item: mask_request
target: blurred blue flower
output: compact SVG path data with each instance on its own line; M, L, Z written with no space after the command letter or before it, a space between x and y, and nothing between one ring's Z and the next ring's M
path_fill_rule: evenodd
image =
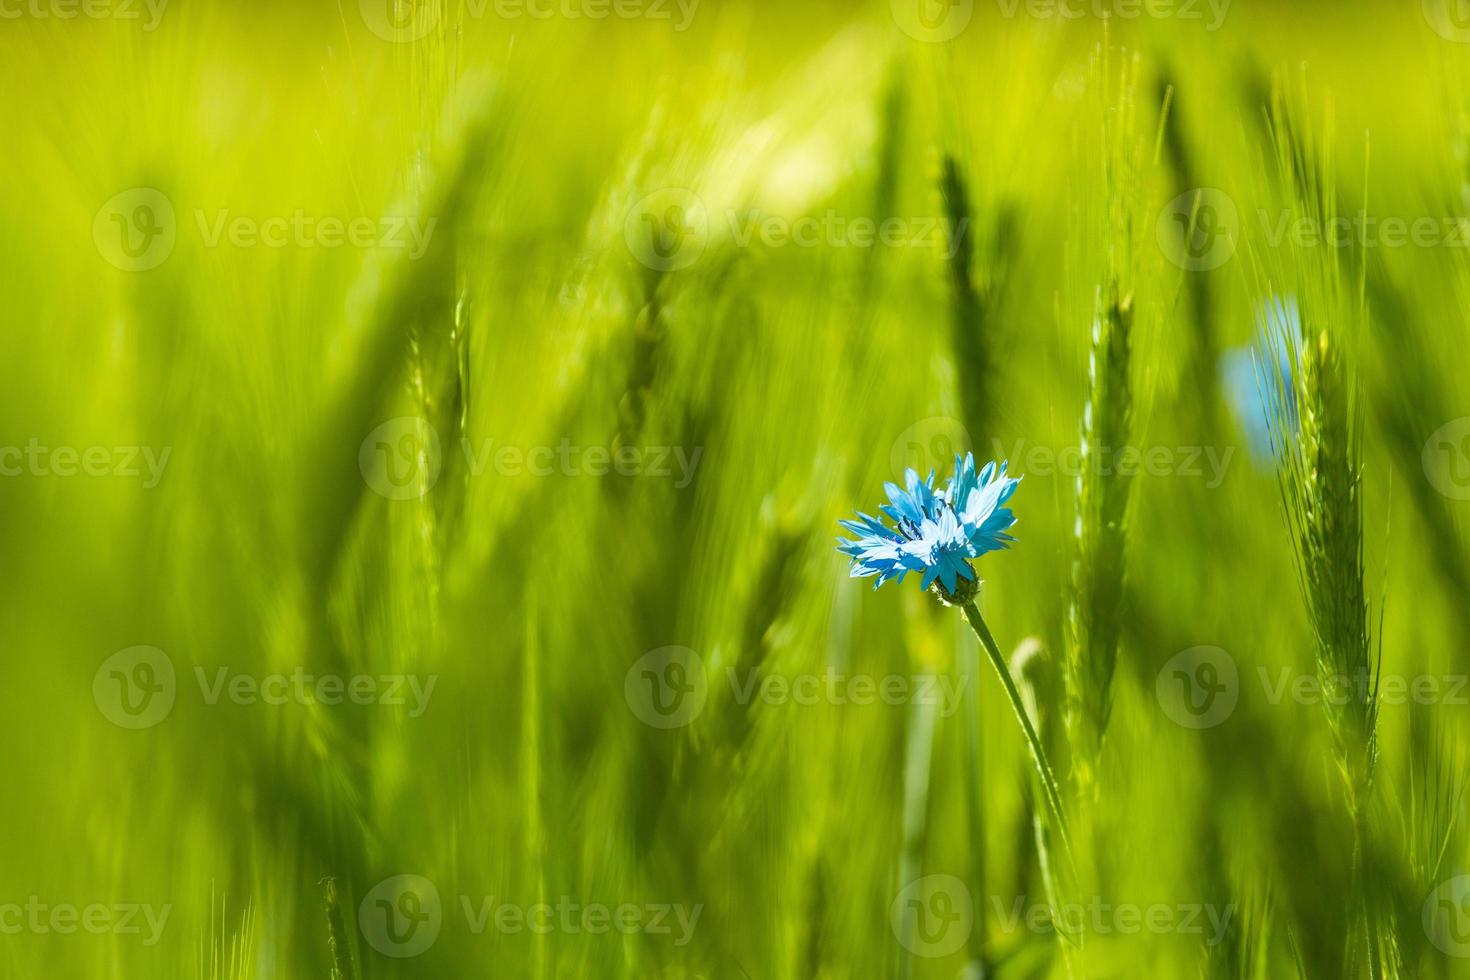
M879 509L896 524L896 529L867 514L859 514L859 521L840 521L842 526L856 535L856 540L839 538L838 550L852 558L851 577L877 577L875 588L892 578L901 581L909 571L921 572L924 590L938 580L946 594L954 595L961 580L975 583L975 573L968 561L985 553L1006 548L1013 539L1006 531L1016 523L1016 516L1005 506L1020 481L1006 477L1006 464L989 463L977 473L972 454L956 458L954 476L945 488L935 491L933 471L923 481L913 469L906 470L904 489L892 483L884 485L890 501Z
M1230 349L1220 357L1219 374L1223 394L1237 423L1244 434L1253 459L1260 468L1270 468L1274 458L1272 424L1284 425L1289 433L1296 430L1296 410L1292 381L1293 366L1290 351L1301 335L1300 314L1295 296L1272 297L1259 305L1255 316L1256 344Z

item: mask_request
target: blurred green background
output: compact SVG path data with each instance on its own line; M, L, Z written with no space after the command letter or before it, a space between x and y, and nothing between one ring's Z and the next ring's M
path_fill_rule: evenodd
M6 679L0 686L0 977L651 977L1470 977L1470 850L1463 832L1470 628L1470 402L1465 385L1470 24L1455 4L1087 3L427 2L88 4L0 0L1 227L0 527ZM1367 613L1381 677L1375 782L1361 832L1345 813L1281 492L1263 435L1250 348L1300 290L1304 253L1341 272L1361 317L1337 324L1357 386ZM1022 475L1014 549L981 560L984 613L1030 695L1068 786L1079 864L1072 887L1052 889L1019 727L961 619L907 582L873 592L833 549L838 519L880 504L882 483L969 449ZM1098 303L1117 287L1131 309L1127 442L1140 453L1103 630L1116 636L1110 725L1081 790L1065 727L1064 663L1075 654L1081 437ZM1290 229L1297 199L1275 164L1278 144L1313 150L1343 212L1372 216L1340 243L1314 245ZM1365 879L1383 955L1365 958L1354 896Z

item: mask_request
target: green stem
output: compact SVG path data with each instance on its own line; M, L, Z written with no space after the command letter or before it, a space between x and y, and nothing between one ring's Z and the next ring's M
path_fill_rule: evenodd
M1367 836L1366 815L1357 802L1355 793L1352 805L1354 829L1354 871L1357 896L1363 917L1367 950L1367 962L1370 980L1381 980L1385 974L1381 964L1379 936L1373 901L1373 891L1368 884L1369 869L1366 862L1366 840Z
M324 903L328 921L328 946L331 958L330 980L355 980L356 974L339 903L339 897L335 879L329 876L322 879L321 884L324 890Z
M968 677L963 679L967 709L964 716L966 765L966 790L971 848L971 885L977 897L986 895L986 840L983 801L984 770L980 744L980 659L978 652L974 655L973 669L967 669ZM972 958L980 964L981 976L989 977L990 973L987 944L988 931L984 901L978 901L975 908L975 922L971 937Z
M919 877L928 812L930 775L936 720L933 703L922 703L916 699L913 704L909 721L904 774L903 841L900 855L898 887L905 887ZM898 980L910 980L913 973L912 939L915 919L911 913L904 916L896 973Z
M1058 786L1039 737L1033 725L1005 661L993 637L975 604L972 600L962 606L966 619L989 656L992 666L998 675L1016 716L1021 725L1051 813L1070 864L1071 856L1071 844Z

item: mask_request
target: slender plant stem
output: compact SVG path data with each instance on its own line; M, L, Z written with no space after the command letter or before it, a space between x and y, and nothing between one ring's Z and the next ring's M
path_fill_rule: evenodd
M324 903L328 921L328 946L331 957L330 980L356 980L357 972L354 965L339 903L339 896L335 879L329 876L322 879L321 884L324 890Z
M1376 919L1373 906L1373 894L1368 881L1369 870L1366 864L1366 813L1355 799L1352 804L1354 831L1354 870L1358 895L1365 928L1365 942L1367 949L1367 962L1370 980L1381 980L1385 974L1381 966L1379 938Z
M972 600L962 606L966 619L988 654L992 665L998 675L1016 716L1021 725L1050 810L1070 863L1071 847L1067 824L1057 784L1040 739L1033 725L1005 661L992 635L975 604Z
M974 654L973 669L967 669L968 677L964 679L967 708L964 714L966 767L966 791L971 852L971 885L977 897L986 894L986 840L983 801L984 767L979 745L981 720L979 690L980 656L978 651ZM973 959L980 963L983 976L989 976L988 941L985 902L976 902L974 927L970 940Z
M905 887L918 878L922 856L929 803L929 785L936 720L933 703L914 700L909 721L904 776L903 838L899 866L899 887ZM913 947L914 913L906 911L903 918L896 974L898 980L910 980L913 973Z

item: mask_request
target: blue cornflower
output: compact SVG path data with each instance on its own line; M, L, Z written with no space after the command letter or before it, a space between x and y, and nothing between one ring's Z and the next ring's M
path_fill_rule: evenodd
M901 581L909 571L921 572L924 590L939 581L943 598L968 601L978 584L970 560L985 553L1006 548L1013 539L1006 531L1016 523L1016 516L1005 506L1020 481L1006 477L1006 463L989 463L978 474L972 454L956 458L954 476L943 490L935 490L933 471L923 481L913 469L906 470L904 489L890 482L884 486L891 502L879 509L898 526L894 528L867 514L859 514L859 520L838 522L857 536L856 540L839 538L839 550L852 558L852 577L877 577L875 588L892 578Z
M1263 469L1269 469L1275 457L1273 426L1291 434L1297 430L1296 406L1292 382L1293 372L1292 348L1299 345L1301 318L1296 297L1273 297L1259 304L1256 313L1256 340L1254 346L1233 348L1222 355L1219 370L1224 396L1242 431L1254 462Z

